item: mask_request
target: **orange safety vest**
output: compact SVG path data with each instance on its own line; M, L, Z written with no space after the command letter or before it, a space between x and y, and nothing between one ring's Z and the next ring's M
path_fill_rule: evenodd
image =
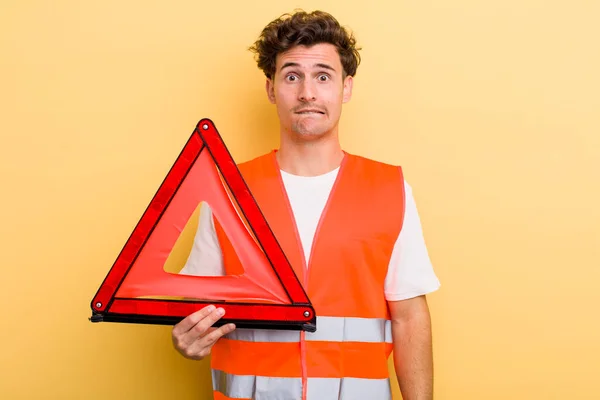
M218 341L212 348L211 365L215 400L236 399L296 399L311 400L392 399L387 362L392 350L391 321L384 293L384 283L393 247L401 229L404 215L404 188L401 168L346 153L316 231L310 261L307 266L291 209L273 152L239 165L239 169L287 257L308 294L317 314L317 332L311 333L294 331L238 329ZM234 251L216 220L215 226L222 250L227 274L238 274L241 270Z

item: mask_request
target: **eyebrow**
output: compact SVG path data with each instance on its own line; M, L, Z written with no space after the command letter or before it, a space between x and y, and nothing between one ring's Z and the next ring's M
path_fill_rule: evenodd
M280 71L288 67L298 67L301 65L300 64L293 62L286 62L280 69ZM330 70L335 72L335 69L329 65L327 64L322 63L318 63L313 66L318 67Z

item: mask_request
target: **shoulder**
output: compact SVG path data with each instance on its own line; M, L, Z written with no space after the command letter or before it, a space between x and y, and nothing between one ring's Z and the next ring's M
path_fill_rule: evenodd
M346 153L348 156L352 158L355 162L367 165L371 165L383 168L401 168L400 165L396 165L394 164L388 163L378 160L355 154Z
M349 154L355 161L356 165L370 169L370 174L376 174L382 176L386 175L391 176L403 183L402 186L405 199L409 201L413 201L413 191L411 186L407 181L402 166L398 164L393 164L353 154Z
M238 167L241 167L258 163L263 162L267 159L273 156L274 151L270 151L256 156L252 156L252 157L244 161L237 163Z
M355 168L359 170L373 178L378 177L383 179L387 178L397 180L404 181L404 175L402 165L393 164L370 158L353 154L348 154L349 158L355 166Z
M393 171L398 172L402 174L402 169L401 165L393 164L371 158L366 157L354 154L347 153L350 159L353 163L361 168L372 169L378 171Z
M250 159L237 164L237 166L241 173L245 175L262 170L272 165L273 159L273 151L268 152L254 157Z

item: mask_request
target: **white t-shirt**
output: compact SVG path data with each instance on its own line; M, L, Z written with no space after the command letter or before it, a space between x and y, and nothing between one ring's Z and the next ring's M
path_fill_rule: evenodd
M391 301L403 300L432 292L440 288L440 283L433 270L423 236L420 220L410 186L404 181L405 193L405 212L403 226L393 248L384 287L386 300ZM283 181L292 209L304 252L307 265L310 258L310 252L317 225L339 171L339 168L325 174L311 177L294 175L281 171ZM215 230L211 210L203 205L201 209L198 226L192 250L186 264L180 273L193 275L212 276L224 275L222 256Z

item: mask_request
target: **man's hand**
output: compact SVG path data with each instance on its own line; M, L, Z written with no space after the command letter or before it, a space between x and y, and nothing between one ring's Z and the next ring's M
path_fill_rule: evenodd
M224 309L210 305L190 315L175 325L172 331L172 338L174 347L186 358L197 360L201 360L210 354L212 347L216 341L224 335L232 332L235 328L235 324L227 324L217 328L211 326L224 315Z

